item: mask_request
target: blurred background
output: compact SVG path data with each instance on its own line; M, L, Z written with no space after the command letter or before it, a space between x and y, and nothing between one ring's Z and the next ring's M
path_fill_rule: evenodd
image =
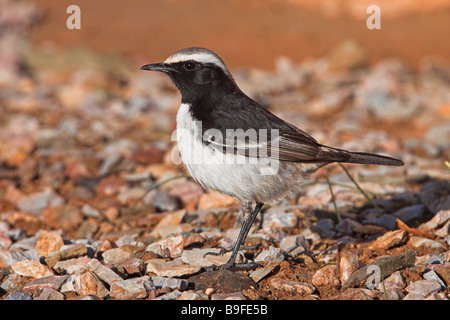
M39 22L32 31L32 44L39 48L52 45L62 49L89 48L107 55L117 54L147 61L159 61L171 53L188 46L205 46L221 54L232 68L241 67L251 67L274 68L274 59L282 55L299 62L307 58L322 57L348 39L356 41L366 49L367 62L372 63L388 57L401 57L411 68L417 68L423 58L430 55L450 58L450 43L447 39L450 31L450 0L400 0L396 1L382 0L375 1L361 0L352 1L338 0L323 1L301 0L228 0L224 1L178 0L153 1L139 0L131 2L101 0L91 1L87 0L71 1L34 0L30 1L40 13ZM69 30L65 27L68 16L66 9L71 3L80 6L82 13L82 30ZM366 13L367 6L377 4L381 8L382 29L370 31L366 26L366 20L371 15Z

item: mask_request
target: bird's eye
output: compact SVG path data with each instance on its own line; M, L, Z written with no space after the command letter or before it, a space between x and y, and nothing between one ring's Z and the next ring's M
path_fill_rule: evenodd
M187 70L191 70L195 69L196 66L194 62L188 62L184 64L185 69Z

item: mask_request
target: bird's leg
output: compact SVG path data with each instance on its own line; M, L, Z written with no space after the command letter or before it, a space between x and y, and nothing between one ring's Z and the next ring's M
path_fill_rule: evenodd
M251 214L253 208L252 207L252 202L250 201L243 201L241 205L234 225L233 228L236 228L243 223L244 216L248 218ZM208 252L203 255L205 256L210 255L219 256L224 255L224 254L232 251L234 249L227 249L223 247L219 247L221 251L217 252ZM240 248L242 250L252 250L257 249L259 245L253 246L245 246L241 245Z
M224 269L228 269L235 266L235 262L238 251L240 250L241 244L243 244L254 221L256 217L260 211L264 203L257 203L254 209L251 211L251 203L244 203L244 207L243 216L243 223L241 228L237 239L232 250L232 254L227 263L217 268ZM251 264L241 264L237 267L250 268L255 267ZM215 269L218 267L212 266L213 267L208 269ZM247 209L250 208L250 210Z

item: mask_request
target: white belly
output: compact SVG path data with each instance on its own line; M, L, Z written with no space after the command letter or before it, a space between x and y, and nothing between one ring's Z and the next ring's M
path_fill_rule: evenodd
M278 162L264 163L256 158L251 158L231 153L225 153L220 150L205 145L202 141L201 123L194 121L187 104L181 104L177 116L177 142L179 151L184 164L192 177L206 188L210 188L239 199L261 202L270 202L279 199L292 189L297 189L304 179L302 172L302 165L298 164ZM261 168L276 169L275 174L268 174Z

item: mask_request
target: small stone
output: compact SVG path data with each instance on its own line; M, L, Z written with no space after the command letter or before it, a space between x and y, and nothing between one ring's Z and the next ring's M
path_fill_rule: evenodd
M151 279L147 276L136 278L132 278L115 282L111 285L111 289L110 293L113 298L124 300L143 299L147 297L150 290L155 289Z
M184 250L181 256L181 261L191 266L206 267L213 265L221 265L226 263L231 256L231 252L228 252L222 255L212 255L206 253L216 253L216 254L220 253L220 249L216 248L205 248L203 249L196 248L188 250ZM243 261L241 255L239 254L236 259L238 263Z
M436 272L439 276L445 283L448 286L450 286L450 266L448 267L442 267L437 269Z
M42 210L42 217L43 221L51 227L57 229L62 228L64 231L69 232L76 231L84 220L84 216L80 213L80 209L74 205L59 205L52 207L46 208Z
M352 250L345 250L341 252L340 257L340 265L339 265L341 273L340 278L341 283L345 283L348 279L352 273L359 269L359 258L356 252Z
M233 197L221 194L222 193L216 192L209 192L211 193L206 193L201 195L198 202L198 208L201 209L205 209L222 208L227 207L234 206L238 205L238 201Z
M390 231L379 237L373 242L370 244L368 248L373 249L383 249L387 250L397 246L403 245L407 240L407 235L406 231L399 229L401 230Z
M105 264L115 264L120 263L121 260L135 256L138 252L142 252L143 255L144 251L143 248L138 247L134 248L131 248L134 246L128 247L131 249L127 249L127 246L121 246L123 247L110 249L104 252L102 255Z
M179 300L208 300L208 296L204 294L203 295L199 292L198 292L190 290L189 291L185 291L176 299Z
M33 293L35 294L40 290L47 288L55 290L59 290L63 283L67 280L68 276L69 275L64 275L62 276L50 276L39 278L29 282L24 286L23 290L24 292Z
M267 276L267 275L271 274L276 267L277 266L271 265L270 266L266 266L262 268L257 269L251 272L249 276L250 276L251 279L257 283Z
M370 290L362 288L351 288L346 290L339 296L340 300L372 300L377 296L381 294L375 290Z
M156 288L169 288L172 290L178 290L182 291L187 289L189 283L187 280L183 279L179 279L163 277L156 277L154 276L150 278Z
M268 250L265 250L261 252L255 257L254 261L257 262L263 262L267 264L267 265L281 263L284 259L284 255L281 249L270 246Z
M114 282L120 281L124 280L121 277L112 270L98 261L97 259L92 259L86 264L86 268L90 271L94 273L97 277L106 283L111 286Z
M172 227L178 227L181 223L187 211L183 210L179 210L174 212L165 214L165 215L158 223L153 229L150 235L153 237L158 238L166 236L173 232L174 228Z
M52 268L56 273L61 274L66 274L70 275L80 271L81 270L85 271L85 264L88 263L84 260L91 258L85 257L80 257L78 258L71 259L60 261L58 261Z
M284 251L285 253L289 253L293 250L301 246L300 250L296 250L297 255L309 249L309 244L303 235L294 235L292 236L288 236L283 238L280 243L280 249Z
M175 277L180 277L194 274L200 271L201 267L196 266L192 266L184 264L179 260L176 259L167 263L164 259L152 259L147 261L147 272L153 273L158 276Z
M421 218L425 215L426 211L426 209L424 205L420 204L416 205L405 207L397 211L392 214L394 217L397 217L402 221L406 223L410 222L417 219Z
M51 288L44 288L41 294L33 300L64 300L65 296L61 293Z
M391 288L393 289L388 289L386 288L387 301L388 300L402 300L403 296L403 292L401 289ZM386 299L385 295L384 294L384 289L382 297L385 299Z
M114 267L124 274L132 275L133 274L139 274L143 272L145 267L144 265L144 261L141 259L132 257L130 258L126 258L122 260L118 263L114 265Z
M17 205L21 212L32 214L36 214L40 213L43 209L60 205L64 203L64 199L53 191L51 188L48 188L43 191L24 196L18 200Z
M169 257L173 258L178 257L182 254L184 245L184 240L182 234L177 234L154 242L147 247L146 251L151 251L163 257Z
M182 182L175 185L170 189L169 194L172 196L178 197L183 203L187 207L191 206L191 207L195 208L200 198L204 193L202 187L197 183L195 183L190 181Z
M338 273L338 266L336 265L327 265L316 271L312 278L312 284L317 287L324 286L336 287L340 285L340 282L337 275Z
M89 205L90 204L86 204L81 208L81 212L85 217L96 218L101 218L102 216L101 212L95 208Z
M321 237L326 238L332 238L334 237L336 233L333 229L334 227L334 223L332 219L324 218L325 219L321 219L312 225L310 227L311 231L318 233Z
M410 240L411 245L416 248L423 246L430 248L443 248L444 246L439 242L429 239L421 237L413 236Z
M55 232L50 232L43 230L45 231L42 231L38 238L36 243L35 248L41 256L46 257L47 257L52 253L58 251L64 244L62 237L57 233Z
M292 280L284 279L272 279L271 281L271 285L275 288L281 290L291 291L295 291L303 295L309 295L315 292L316 288L312 285L307 283L303 283Z
M211 300L247 300L244 295L240 292L235 292L237 293L218 293L211 295Z
M160 190L153 190L145 197L144 202L149 205L153 205L157 212L164 212L168 211L170 212L176 210L180 208L179 201L175 197L170 195L168 192Z
M100 298L103 298L110 293L100 279L90 272L85 272L80 275L76 275L75 288L78 294L83 295L94 295Z
M410 292L402 299L405 300L424 300L427 298L422 294L414 292Z
M176 290L171 292L170 292L163 295L155 298L151 300L175 300L179 298L180 297L182 293L180 291Z
M290 212L284 212L273 209L264 213L264 217L262 227L263 229L282 228L292 228L296 226L298 222L298 218L294 213Z
M437 213L428 221L420 226L419 229L424 231L428 230L432 230L442 226L448 221L450 220L450 210L442 210Z
M445 284L438 275L435 271L428 271L422 275L425 280L432 280L438 282L441 286L443 288L447 287L446 286Z
M379 268L383 268L383 276L387 277L399 269L407 267L413 264L415 260L415 253L412 249L405 252L397 255L389 256L384 256L379 258L373 262L358 270L351 274L347 281L343 284L342 288L344 290L366 280L374 272L369 272L369 268Z
M28 293L24 292L12 292L4 299L7 300L32 300L32 295Z
M36 261L28 260L24 260L17 262L11 266L11 269L16 273L20 275L35 278L39 278L51 276L53 275L53 272L46 266Z
M120 213L118 208L114 207L110 207L106 209L104 214L107 219L111 222L114 222L119 217L119 213Z
M433 280L419 280L409 284L406 288L407 292L412 293L425 296L425 297L431 294L436 293L441 289L441 285L437 282Z
M384 280L384 284L386 289L402 289L406 286L406 282L400 271L396 271Z
M367 219L363 221L364 224L368 224L381 226L389 230L393 230L396 228L397 224L395 219L396 218L391 215L385 214L380 217L372 219Z
M45 263L50 267L53 267L60 261L66 260L83 256L87 254L88 250L88 248L83 244L75 244L77 245L70 246L67 248L59 251L50 256L45 259Z
M360 223L354 220L347 218L345 218L336 224L335 229L340 233L349 235L353 233L353 228L361 225Z

